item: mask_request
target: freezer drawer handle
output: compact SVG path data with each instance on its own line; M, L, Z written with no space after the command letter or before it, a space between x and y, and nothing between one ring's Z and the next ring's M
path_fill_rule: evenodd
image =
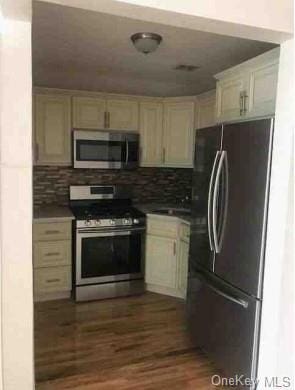
M210 288L216 292L217 294L222 296L228 300L229 300L245 308L246 310L248 307L248 302L247 302L244 300L227 294L223 291L222 291L216 287L211 285L212 284L207 284L209 288Z
M212 232L212 228L211 219L212 221L211 214L212 193L213 181L214 175L216 168L218 158L221 153L222 152L218 151L217 150L211 174L209 186L208 197L207 217L208 232L210 248L212 251L214 250L213 241L211 233Z

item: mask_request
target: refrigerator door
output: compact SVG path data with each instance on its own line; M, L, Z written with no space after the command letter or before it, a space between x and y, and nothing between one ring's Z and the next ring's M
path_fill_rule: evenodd
M223 142L222 149L225 157L222 161L226 163L227 181L219 180L222 188L222 181L227 187L226 195L227 200L225 228L223 234L217 236L220 251L216 253L214 270L216 275L249 294L260 298L263 268L265 234L267 218L267 207L272 136L272 118L247 122L225 125L223 131Z
M256 377L257 357L257 343L259 331L261 302L260 301L226 285L213 276L205 276L195 274L189 279L190 286L188 298L189 329L193 345L197 346L204 350L220 372L215 372L227 378L233 378L242 376L254 382ZM242 389L254 388L254 386L246 386ZM235 388L239 388L239 382Z
M213 127L197 130L196 137L195 158L193 174L192 212L190 247L190 267L197 268L201 267L208 270L212 270L214 262L214 253L212 229L212 190L219 159L220 155L221 140L222 134L222 126L215 126Z

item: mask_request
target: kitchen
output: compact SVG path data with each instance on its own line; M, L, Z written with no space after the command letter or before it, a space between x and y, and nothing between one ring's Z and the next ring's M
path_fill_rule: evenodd
M153 87L151 81L143 82L139 93L134 82L129 88L133 93L118 93L118 89L127 90L126 84L107 86L78 88L80 70L69 72L75 86L71 89L62 68L42 69L42 60L35 65L36 78L34 90L35 105L34 109L35 133L34 203L36 210L33 229L35 300L42 301L36 305L36 369L38 386L56 386L63 381L58 375L58 360L46 361L42 331L37 324L53 328L52 337L57 337L60 330L57 318L49 314L54 312L57 317L64 312L73 316L72 323L64 326L74 327L81 316L93 315L90 307L95 307L99 317L100 307L105 312L129 303L134 306L150 301L157 308L158 303L178 312L180 317L183 309L176 300L169 300L170 296L185 299L187 292L187 281L189 262L190 221L193 217L199 228L206 228L207 220L190 214L193 179L195 130L212 126L216 124L272 116L275 110L276 85L279 51L271 45L253 41L251 51L246 42L241 57L225 67L220 57L220 72L212 72L209 87L201 86L202 93L193 92L194 69L179 77L187 92L177 96L174 85L167 82L170 92L163 93L162 83ZM72 286L78 298L80 285L75 285L76 275L73 271L72 258L76 258L74 217L68 206L73 210L80 200L86 206L111 204L111 211L118 211L114 202L119 201L120 209L134 207L146 215L147 235L144 246L145 267L139 280L145 277L145 288L157 295L129 298L118 303L114 300L96 301L95 306L77 303L73 313ZM75 168L75 163L81 163L78 158L73 157L78 150L74 141L72 154L72 129L77 129L86 135L102 130L104 134L120 130L121 134L140 134L137 152L140 156L140 167L136 169ZM52 12L50 20L64 17L59 7L35 2L35 18L41 17L39 23L46 26L44 18ZM169 36L167 31L156 52L145 55L137 52L130 41L131 34L126 34L126 44L132 55L145 62L160 52ZM104 280L101 285L112 284L109 289L105 289L95 298L108 298L120 289L121 284ZM98 17L90 14L79 16L72 9L67 17L69 25L80 18ZM128 185L134 193L128 197L124 193L117 197L117 188ZM42 58L46 53L46 40L37 43L37 54ZM68 381L78 367L73 368L70 362L62 361L69 371ZM128 27L135 32L146 29L143 23L133 27L127 19ZM96 218L86 218L87 230L95 224ZM48 62L52 54L49 40L47 48ZM125 156L119 164L126 162L126 150L118 153ZM135 220L141 218L135 215L132 222L127 222L128 230ZM85 295L94 300L93 292L86 291ZM63 302L55 299L69 299L63 308ZM149 320L157 326L157 321L151 316ZM41 30L35 35L42 40ZM124 288L118 295L128 294ZM198 361L205 365L201 354ZM183 388L183 382L179 382L177 388ZM57 30L60 34L67 36L66 32ZM87 300L83 291L81 300ZM238 42L234 46L238 52ZM200 83L205 76L200 75ZM79 188L84 193L80 197ZM112 224L113 216L107 224ZM118 253L125 252L121 247ZM126 219L124 214L121 224ZM127 145L126 136L123 143ZM96 286L94 295L98 294ZM69 334L70 339L76 336Z

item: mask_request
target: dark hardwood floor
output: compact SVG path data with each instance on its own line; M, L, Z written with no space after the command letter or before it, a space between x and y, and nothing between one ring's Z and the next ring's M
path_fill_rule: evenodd
M192 348L186 330L184 314L184 304L181 300L156 294L148 293L140 296L76 304L70 300L54 301L35 304L35 350L36 390L82 389L89 390L130 390L134 389L147 390L181 390L185 389L204 390L217 388L211 385L211 376L217 372L204 355L196 349Z

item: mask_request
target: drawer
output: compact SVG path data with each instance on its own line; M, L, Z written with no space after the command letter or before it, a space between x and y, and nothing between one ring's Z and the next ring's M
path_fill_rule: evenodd
M180 239L186 242L189 242L190 238L190 226L184 223L182 223L181 222L179 231Z
M40 268L34 270L34 290L35 294L42 293L47 293L61 291L67 291L71 290L71 266L65 266L63 267Z
M147 233L150 234L160 236L175 238L177 237L178 229L178 222L155 218L148 218L147 221Z
M34 223L33 226L33 240L36 241L62 240L71 239L71 222L54 222L50 223Z
M35 242L33 247L33 251L34 256L33 258L34 268L49 267L54 266L71 265L71 240L65 241L45 241Z

